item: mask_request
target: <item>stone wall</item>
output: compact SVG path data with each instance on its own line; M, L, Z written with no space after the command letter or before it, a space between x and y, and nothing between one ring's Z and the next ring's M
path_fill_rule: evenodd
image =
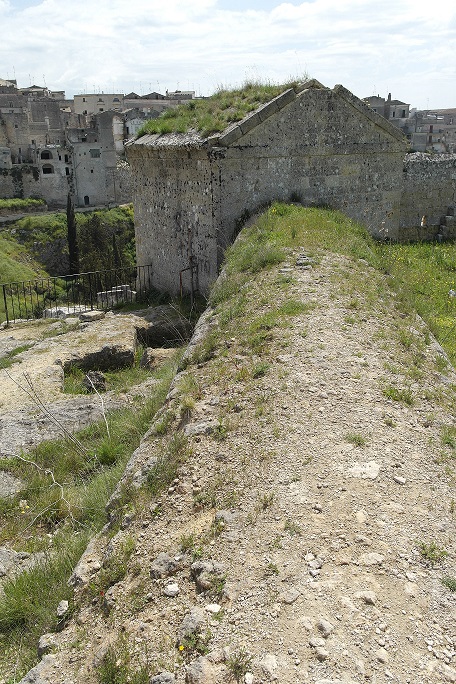
M197 136L179 134L145 136L127 147L127 156L132 165L138 264L152 263L153 285L159 289L178 292L181 273L186 291L190 285L190 264L195 265L194 286L205 294L215 279L226 247L232 241L242 219L275 200L297 200L307 205L329 205L364 223L374 235L397 238L401 195L402 162L407 146L405 137L341 86L331 90L318 86L286 91L239 124L233 126L221 135L203 141Z
M129 151L128 158L131 164L133 178L137 259L138 265L152 264L152 284L155 288L175 293L179 292L181 279L185 291L191 290L192 264L194 277L194 289L207 289L207 284L214 281L217 276L217 242L213 218L211 162L206 150L196 145L188 144L185 149L171 145L161 147L133 145Z
M450 207L456 205L456 154L442 154L436 155L420 153L414 153L406 156L403 167L403 186L400 213L400 231L399 236L401 240L433 239L439 232L439 228ZM422 216L426 216L425 225L421 226Z
M13 168L0 170L0 197L5 198L17 198L42 197L39 179L39 170L37 166L31 165L14 165Z
M389 126L385 127L383 120L339 85L335 90L313 88L304 92L302 97L297 97L292 91L279 97L288 97L289 103L224 149L219 147L212 150L215 203L221 232L219 242L222 249L231 241L238 219L246 212L251 213L274 200L296 200L305 205L328 205L365 224L373 235L395 239L398 233L401 192L402 161L406 148L406 142L402 135ZM226 137L222 136L219 141L223 144Z

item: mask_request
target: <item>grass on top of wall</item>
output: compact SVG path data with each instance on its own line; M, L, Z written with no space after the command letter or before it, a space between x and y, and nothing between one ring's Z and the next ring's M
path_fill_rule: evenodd
M221 132L231 124L241 120L260 106L266 103L286 90L297 85L297 81L291 81L284 84L276 84L256 82L247 82L241 88L232 90L221 88L214 94L208 98L194 99L173 109L167 110L157 118L146 122L138 133L138 138L146 134L183 133L196 130L203 138L213 133Z

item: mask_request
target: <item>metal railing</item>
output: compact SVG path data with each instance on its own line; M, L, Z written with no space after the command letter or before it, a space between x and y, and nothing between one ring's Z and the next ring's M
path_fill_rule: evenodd
M24 281L0 284L7 325L17 319L24 320L49 317L62 317L79 314L84 311L97 309L105 310L117 307L128 303L145 301L151 289L152 270L150 265L120 268Z

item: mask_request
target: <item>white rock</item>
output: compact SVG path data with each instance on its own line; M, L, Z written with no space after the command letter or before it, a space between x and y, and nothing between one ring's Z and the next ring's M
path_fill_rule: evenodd
M300 593L297 589L293 588L291 588L282 593L278 596L278 600L281 602L289 605L295 602L300 595Z
M254 677L252 673L250 672L246 672L244 676L244 684L253 684L254 680Z
M68 610L69 606L69 602L66 600L61 600L57 607L57 616L59 617L63 617L66 613Z
M319 631L320 631L325 639L328 638L331 633L334 629L334 625L333 625L328 621L324 619L320 619L317 623L317 627Z
M309 645L314 648L323 647L325 646L325 640L321 638L317 637L314 637L309 640Z
M315 650L316 656L319 661L323 661L327 659L329 657L329 653L325 648L321 647L317 647Z
M276 657L272 654L266 654L262 660L260 664L265 674L270 677L274 677L274 672L277 668L277 661Z
M372 552L372 553L361 554L359 561L362 565L368 566L379 565L383 563L384 557L377 553Z
M179 587L177 583L170 583L165 586L163 590L163 594L168 597L174 597L178 595L179 593Z
M222 607L218 604L214 604L216 603L212 604L209 604L205 606L205 610L213 614L216 614L220 612L221 608Z
M403 485L406 483L406 478L399 476L394 476L393 479L396 483Z
M380 470L380 465L374 461L370 461L366 463L356 463L351 469L347 471L347 474L353 477L365 479L370 479L374 480L378 477Z
M389 659L389 657L387 651L382 647L375 652L375 655L378 661L382 663L387 663Z
M414 597L418 596L419 592L419 588L417 584L412 582L407 582L404 587L404 591L407 596Z
M356 593L355 596L357 598L363 600L366 604L371 605L375 605L376 601L376 596L375 592L368 590L364 590Z

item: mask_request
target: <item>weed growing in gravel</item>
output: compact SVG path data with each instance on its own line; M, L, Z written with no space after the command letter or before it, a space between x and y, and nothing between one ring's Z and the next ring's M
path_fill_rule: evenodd
M120 637L116 643L110 646L101 660L100 664L96 666L96 675L98 684L148 684L150 677L147 665L143 664L138 666L137 658L132 656L132 650L125 637Z
M212 574L210 578L210 586L206 593L210 596L216 599L220 600L223 596L225 586L226 582L226 575L222 575Z
M437 370L441 373L442 373L448 370L448 361L446 357L441 354L438 354L435 358L435 365Z
M363 435L359 433L347 433L345 436L345 440L355 446L359 447L363 447L365 446L367 442Z
M382 392L385 397L394 401L401 402L407 405L412 406L414 403L414 397L412 392L410 388L400 388L390 384L388 384L383 388Z
M228 435L229 428L227 423L224 420L220 419L219 420L212 433L214 439L219 442L223 441L227 439Z
M226 665L229 671L236 681L236 682L240 682L247 672L252 669L253 661L252 657L244 647L233 653L226 661Z
M277 565L271 562L266 565L264 572L264 576L267 577L277 575L279 574L279 571Z
M169 486L176 477L180 466L185 462L192 452L188 438L180 431L175 431L164 446L163 452L159 455L157 460L148 473L147 478L148 488L152 495L157 495Z
M441 439L442 445L450 447L452 450L456 450L456 428L452 426L443 426L441 433Z
M270 493L265 493L260 497L259 501L259 505L260 509L264 511L271 507L272 507L275 497L275 493L273 492L268 492Z
M437 563L441 562L447 557L448 553L444 548L440 547L433 541L428 543L422 542L418 543L418 549L422 558L432 566L433 566Z
M256 379L265 376L268 371L270 367L270 364L266 362L258 362L253 366L252 371L252 378Z
M394 419L389 416L384 416L384 423L389 427L396 427L397 423L394 420Z
M301 536L302 532L301 528L298 523L289 519L287 519L284 526L284 530L291 536Z
M210 630L206 630L204 634L199 632L190 634L186 636L179 642L178 647L179 652L184 658L188 662L196 657L196 655L206 655L209 651L209 643L212 638L212 634Z
M442 583L445 587L446 587L452 592L456 592L456 578L454 577L447 576L441 579Z
M107 559L93 580L89 583L88 588L89 594L92 599L96 598L102 600L107 590L112 586L116 584L124 578L127 572L128 562L135 549L135 540L130 536L126 536Z

